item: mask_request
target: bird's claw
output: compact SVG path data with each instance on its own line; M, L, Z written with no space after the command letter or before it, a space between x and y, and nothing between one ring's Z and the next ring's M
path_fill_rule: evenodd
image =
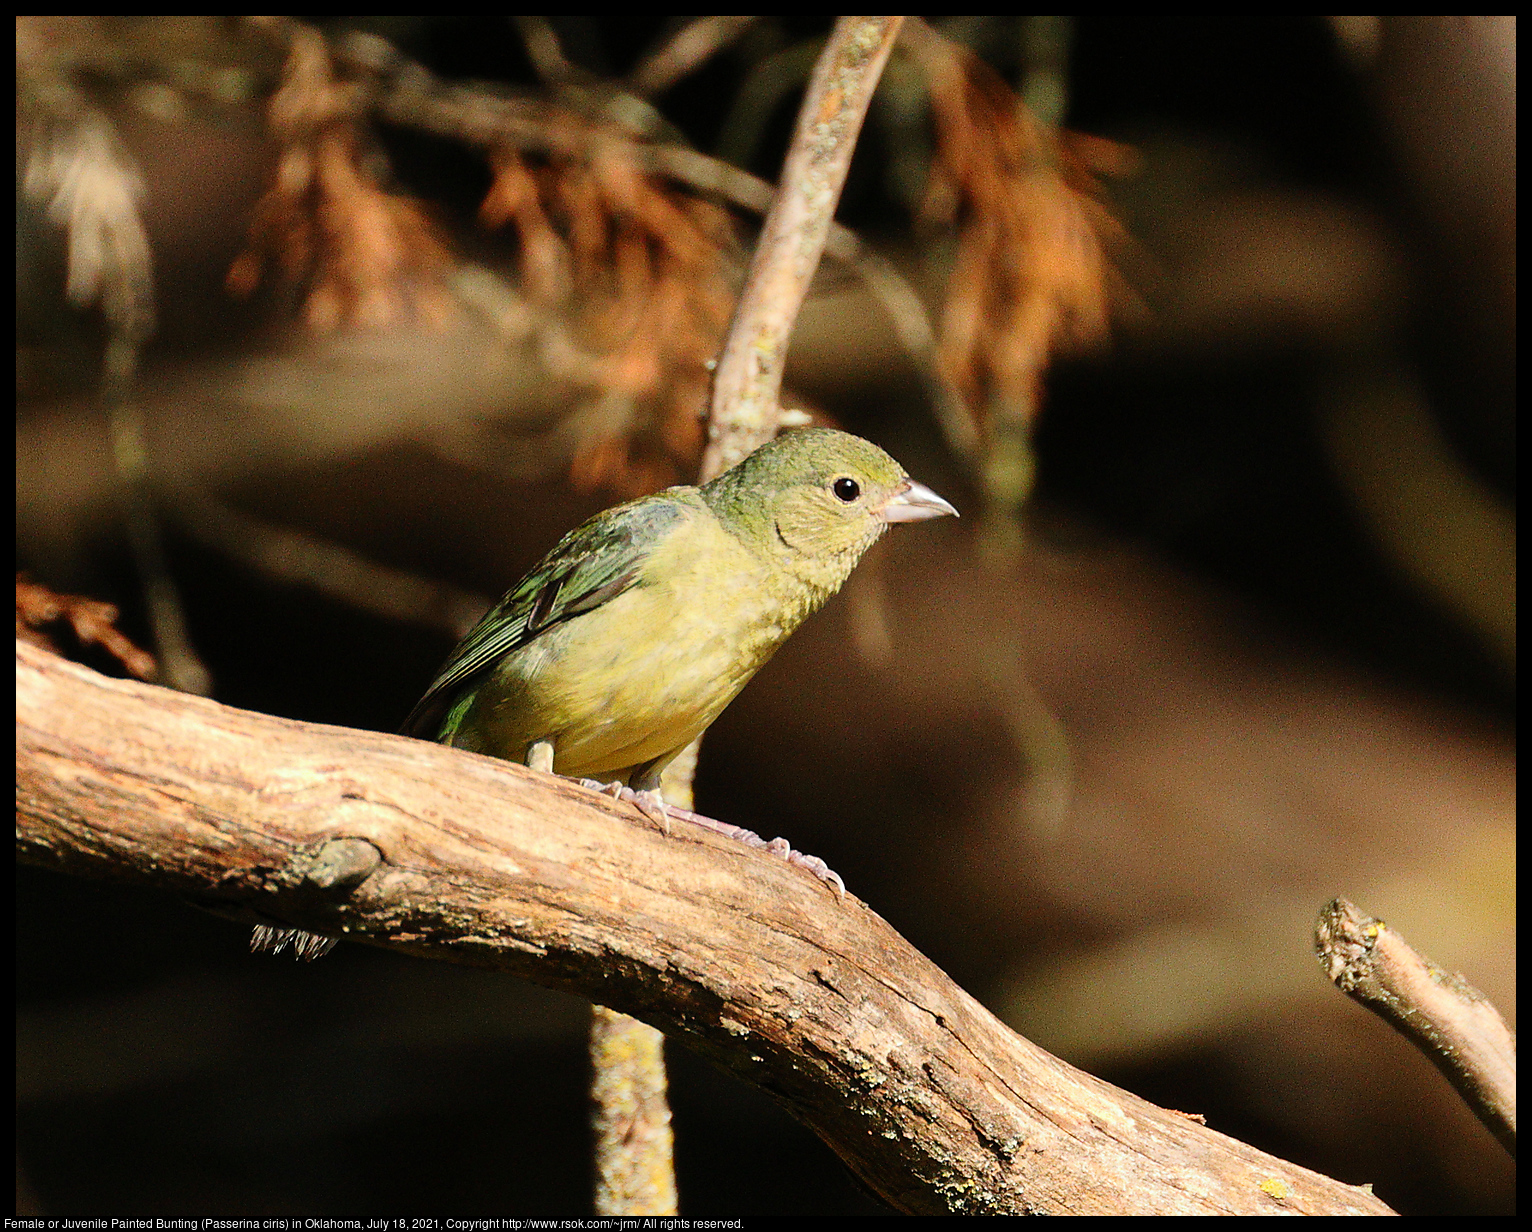
M760 848L808 871L831 886L839 897L844 898L846 890L843 879L820 858L793 849L786 839L781 837L768 841L751 831L713 820L688 811L672 809L672 813L743 842L748 846Z
M619 781L604 784L596 780L583 778L578 780L581 786L607 794L619 801L632 803L640 812L660 826L663 833L669 837L671 809L657 790L635 790Z
M790 863L796 864L808 870L821 880L831 885L835 890L838 897L844 898L845 890L844 880L819 857L789 849L786 857Z
M649 790L635 790L626 787L619 798L629 800L649 819L656 822L667 837L670 835L670 809L659 791Z
M605 783L581 778L580 785L612 796L616 799L633 803L644 815L657 823L665 834L669 836L671 819L678 818L742 842L751 847L760 848L808 871L834 889L838 897L844 898L846 891L843 879L820 858L794 850L786 839L780 837L767 841L752 831L713 819L683 808L667 804L658 791L635 790L619 782Z
M310 933L304 930L257 925L253 931L250 947L252 953L268 952L276 956L290 945L293 958L303 961L313 961L329 953L337 943L337 938Z

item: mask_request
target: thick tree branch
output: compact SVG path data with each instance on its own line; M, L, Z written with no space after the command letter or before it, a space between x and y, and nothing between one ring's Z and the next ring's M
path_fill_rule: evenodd
M1315 950L1330 979L1348 996L1383 1019L1417 1046L1436 1066L1514 1158L1516 1151L1516 1038L1487 997L1457 974L1446 972L1413 949L1394 929L1362 912L1345 898L1336 898L1321 911L1316 925Z
M102 676L33 647L17 644L17 826L19 858L70 873L132 881L270 922L313 929L426 956L504 970L636 1014L772 1095L823 1137L876 1192L902 1211L996 1213L1389 1213L1371 1194L1278 1160L1077 1071L1015 1035L911 947L866 905L772 855L687 824L664 836L629 806L512 764L389 735L308 724L235 710L201 698ZM351 859L370 844L380 861Z

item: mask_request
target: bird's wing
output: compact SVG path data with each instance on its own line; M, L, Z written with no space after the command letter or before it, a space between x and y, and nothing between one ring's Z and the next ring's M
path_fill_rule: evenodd
M464 638L403 724L402 733L433 740L451 704L492 669L496 662L555 625L593 610L632 587L653 548L687 516L687 504L673 490L610 509L571 531Z

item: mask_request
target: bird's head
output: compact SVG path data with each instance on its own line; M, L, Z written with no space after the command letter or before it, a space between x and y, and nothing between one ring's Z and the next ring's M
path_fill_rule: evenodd
M804 567L837 574L833 584L836 588L861 556L891 523L956 515L956 509L928 488L910 479L898 462L873 443L841 431L808 428L789 431L766 444L703 489L704 496L721 517L747 527L768 549L799 558Z

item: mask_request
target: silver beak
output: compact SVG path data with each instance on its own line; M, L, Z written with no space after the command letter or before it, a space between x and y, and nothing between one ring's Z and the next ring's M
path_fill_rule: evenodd
M958 512L951 504L924 485L914 480L907 481L872 514L887 523L910 522L930 519L946 515L959 516Z

